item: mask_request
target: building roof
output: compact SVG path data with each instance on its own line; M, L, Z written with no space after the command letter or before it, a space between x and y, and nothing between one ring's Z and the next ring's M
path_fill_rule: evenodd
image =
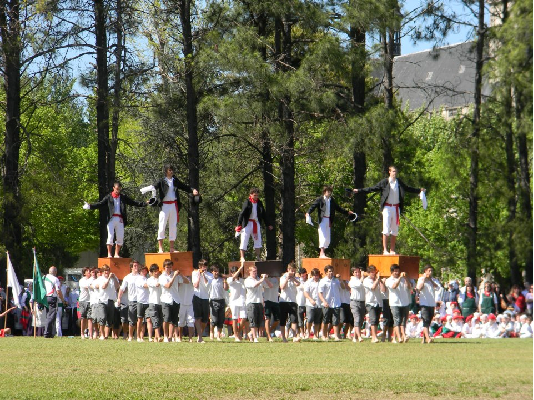
M395 94L397 99L401 102L403 109L408 102L410 110L418 109L423 106L428 106L430 112L442 107L451 108L468 106L474 102L475 72L475 42L471 41L395 57L393 70ZM382 81L383 77L383 70L380 66L372 75ZM490 95L490 89L488 85L483 85L482 96Z

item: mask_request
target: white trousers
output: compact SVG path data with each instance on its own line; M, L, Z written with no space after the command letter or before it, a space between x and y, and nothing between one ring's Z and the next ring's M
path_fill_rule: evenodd
M384 206L383 211L383 234L387 236L391 235L398 236L398 230L399 226L397 223L397 208L394 206ZM400 208L399 211L400 214Z
M254 238L253 233L253 222L249 220L248 224L245 228L241 230L241 242L240 249L246 252L249 240L252 235L254 244L254 249L262 248L262 242L261 231L259 222L256 222L257 226L257 236L258 237Z
M108 235L107 242L108 245L113 245L113 241L114 235L116 238L116 244L122 247L124 239L124 225L120 217L112 217L108 223L107 228Z
M57 309L56 318L56 334L58 337L62 337L62 323L63 307L59 307L58 305Z
M195 320L194 317L193 305L186 305L182 304L180 305L179 316L179 327L194 327Z
M331 234L330 219L328 218L323 218L320 223L318 228L319 240L319 248L328 248L331 240Z
M165 233L167 223L169 227L169 241L175 241L177 234L177 225L178 217L175 204L163 204L159 216L158 240L162 240L166 238Z

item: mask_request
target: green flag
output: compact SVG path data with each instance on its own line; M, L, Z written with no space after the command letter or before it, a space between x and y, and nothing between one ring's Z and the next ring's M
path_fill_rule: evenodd
M33 297L34 301L44 306L49 306L46 298L46 291L40 270L38 265L35 248L33 249L34 255L33 281Z

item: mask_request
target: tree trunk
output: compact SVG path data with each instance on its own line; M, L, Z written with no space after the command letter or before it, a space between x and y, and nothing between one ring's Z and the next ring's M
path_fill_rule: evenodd
M199 188L199 154L198 131L197 110L198 100L194 85L194 81L193 60L194 56L193 41L193 35L191 23L191 0L180 0L180 17L182 26L183 44L183 49L185 72L184 77L186 89L187 132L188 134L188 159L189 185L194 188ZM201 257L200 240L200 229L199 204L190 200L188 215L188 250L193 252L193 265L196 266Z
M391 29L387 29L384 33L383 38L383 60L385 79L384 85L385 87L385 106L388 112L393 112L394 108L393 74L393 66L394 34ZM385 132L382 137L383 167L383 172L387 173L389 166L393 164L392 148L391 143L391 136L393 132L393 123L391 120L389 132Z
M19 160L21 144L20 132L21 96L21 83L20 79L21 71L21 53L19 0L15 0L3 3L0 16L0 31L2 42L2 52L4 67L3 81L6 97L5 118L6 122L3 163L5 167L3 179L3 242L10 255L11 260L16 269L20 266L22 234L21 219L22 201L20 191Z
M266 260L273 260L277 258L276 227L275 197L276 193L275 191L273 163L271 140L267 126L267 116L262 114L262 165L264 188L264 196L266 213L273 226L272 231L266 228L265 232L266 242ZM258 32L260 37L266 38L267 34L266 30L267 22L266 15L263 13L258 16ZM263 61L267 62L267 55L266 46L262 45L260 49ZM268 90L263 90L262 96L264 104L268 103L270 99Z
M478 201L479 161L479 142L480 130L482 74L485 33L484 12L484 0L479 0L479 16L476 49L475 72L474 114L473 119L473 128L470 140L470 155L471 161L470 165L469 206L468 237L467 258L467 274L475 283L478 263L477 254L477 223Z

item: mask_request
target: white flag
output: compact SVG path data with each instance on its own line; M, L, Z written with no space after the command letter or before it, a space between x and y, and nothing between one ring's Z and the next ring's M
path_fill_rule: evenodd
M10 260L9 253L7 253L7 278L8 284L7 286L12 288L13 301L15 305L20 307L20 299L19 301L21 291L19 283Z

